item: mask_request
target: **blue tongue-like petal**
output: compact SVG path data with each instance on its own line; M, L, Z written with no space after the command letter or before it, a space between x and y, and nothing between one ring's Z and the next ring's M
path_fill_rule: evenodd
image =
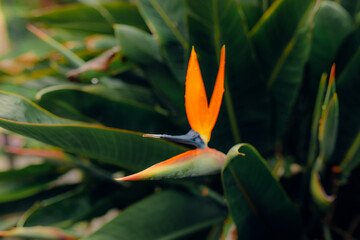
M192 128L189 132L183 135L174 136L165 134L144 134L143 137L148 137L159 138L170 141L175 142L196 146L197 148L204 149L206 146L199 133L194 131Z

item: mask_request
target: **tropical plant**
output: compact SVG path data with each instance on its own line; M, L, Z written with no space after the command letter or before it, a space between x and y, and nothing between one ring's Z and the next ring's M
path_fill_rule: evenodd
M10 41L17 45L0 61L0 125L3 129L0 181L0 237L31 239L84 239L88 240L147 239L354 239L360 238L359 178L360 108L356 107L360 100L360 5L358 0L195 0L152 0L120 1L83 0L78 3L71 1L43 1L53 3L52 8L41 8L16 17L5 12L15 4L11 1L2 1L2 10L8 22ZM149 175L135 174L150 167L157 170ZM17 9L24 9L27 3L16 3ZM212 97L209 104L205 95ZM24 23L29 23L25 32Z

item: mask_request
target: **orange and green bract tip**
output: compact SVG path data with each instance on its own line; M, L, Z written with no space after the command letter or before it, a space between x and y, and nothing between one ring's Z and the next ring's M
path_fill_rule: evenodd
M332 66L329 79L329 84L330 86L333 82L335 78L335 62Z
M219 113L224 91L224 81L225 59L225 46L223 46L221 50L219 69L210 103L209 105L208 102L206 93L200 69L196 53L193 47L192 49L187 72L185 88L185 107L188 120L191 127L193 129L200 134L206 145L210 139L212 130L216 122Z
M114 179L120 181L132 181L147 180L167 178L181 178L195 176L205 175L217 172L217 171L221 170L225 160L225 154L214 149L208 148L203 149L197 149L191 150L173 157L167 160L154 165L138 173L121 178Z

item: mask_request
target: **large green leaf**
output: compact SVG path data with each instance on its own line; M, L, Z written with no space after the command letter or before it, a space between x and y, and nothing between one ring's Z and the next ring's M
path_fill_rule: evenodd
M289 116L291 112L299 91L303 76L304 66L309 56L311 37L311 23L316 11L314 7L314 1L310 0L305 1L301 0L292 1L286 0L281 0L274 3L261 18L251 31L250 35L255 47L259 62L263 68L267 78L266 83L270 92L272 129L271 136L272 140L278 140L282 135L288 122Z
M109 128L93 125L87 125L83 123L57 117L24 98L20 96L4 92L0 92L0 126L25 136L31 137L48 144L56 146L72 152L101 160L108 163L134 170L141 170L149 166L178 154L187 149L157 139L147 138L143 138L140 133L117 129Z
M89 220L104 214L112 208L121 208L125 207L133 202L138 200L151 193L153 189L146 185L141 183L133 184L126 187L118 185L109 185L107 182L106 185L102 184L98 186L89 188L83 187L61 194L49 199L39 202L31 207L22 217L17 226L20 227L25 227L41 225L50 226L56 226L64 228L70 227L75 223L80 221Z
M90 240L104 240L127 239L131 240L135 239L139 240L160 239L164 240L177 239L183 239L188 235L221 222L225 219L226 212L215 203L206 198L197 196L184 192L179 192L172 190L168 190L153 195L133 205L124 211L117 217L101 228L95 233L83 239Z
M174 0L170 1L166 0L138 0L141 13L150 28L158 38L164 54L167 63L177 80L181 83L185 83L185 73L184 69L185 63L185 51L188 47L188 43L185 37L185 27L184 18L186 8L183 0Z
M24 86L23 85L7 83L1 83L0 88L0 90L14 93L19 94L28 98L32 100L36 99L35 98L36 92L37 94L38 89Z
M258 58L268 78L267 83L271 85L272 79L268 77L272 76L274 70L281 59L285 51L292 39L299 29L298 27L312 2L312 0L278 0L264 14L251 31L250 35L255 47Z
M337 3L329 1L323 1L320 6L319 10L314 19L313 39L311 45L311 51L309 61L312 78L311 84L313 88L317 87L318 79L320 79L321 74L325 72L329 72L330 68L334 61L338 49L345 38L349 34L352 27L351 19L348 13Z
M121 48L126 56L131 60L140 65L144 72L150 83L155 88L155 93L159 95L165 105L171 109L175 107L175 111L184 111L184 85L177 82L166 65L164 65L159 46L155 39L149 34L136 28L130 26L118 24L119 25L115 25L115 33Z
M45 225L50 226L63 221L69 219L78 217L80 215L91 207L90 200L86 193L76 190L61 194L53 198L45 200L36 204L28 210L16 226L21 227L27 227L32 226Z
M360 85L360 26L358 24L349 37L345 40L340 49L336 60L337 72L338 74L336 80L339 103L339 122L338 137L333 159L339 163L339 160L343 159L346 153L354 141L360 129L360 108L357 106L360 101L360 95L359 93Z
M159 44L153 36L147 32L131 26L120 24L114 25L115 31L116 36L122 50L127 57L138 64L145 65L153 64L155 60L155 62L164 62L161 55L160 48Z
M67 6L50 10L33 12L27 16L29 19L40 22L50 27L55 27L99 33L106 33L110 34L113 33L112 23L107 21L97 10L89 6L78 4L67 5ZM138 27L142 29L147 29L147 27L140 15L136 6L132 4L121 2L113 2L111 3L107 3L102 5L111 15L114 19L116 23L126 24Z
M316 13L316 9L313 9L313 5L310 5L310 7L306 13L305 12L296 29L296 31L288 42L286 46L272 71L271 75L268 80L268 84L270 92L270 97L272 104L272 109L273 121L272 126L274 126L273 134L276 140L281 138L289 122L289 117L293 110L293 107L297 99L303 79L303 74L306 62L309 58L311 44L312 30L312 26L313 17Z
M127 88L128 90L124 97L120 95L123 92L110 89L105 96L105 90L101 93L94 93L96 86L84 87L67 86L54 88L41 91L41 95L38 94L39 100L39 105L59 116L72 119L79 120L88 121L92 119L109 127L115 127L130 130L153 133L160 132L166 132L169 122L165 115L155 110L155 106L153 106L126 98L127 95L136 94L136 87L132 93L131 88ZM119 94L111 97L110 93Z
M265 161L253 147L247 144L240 144L233 147L229 152L227 156L227 160L222 173L222 177L225 194L234 222L236 223L239 239L295 239L301 228L301 220L299 211L292 203L282 188L272 175Z
M340 0L340 4L355 18L357 13L359 13L360 11L360 2L357 0Z

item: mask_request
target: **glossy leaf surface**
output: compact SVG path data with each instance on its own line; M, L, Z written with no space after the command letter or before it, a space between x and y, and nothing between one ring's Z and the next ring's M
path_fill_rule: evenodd
M125 87L122 91L113 89L107 90L103 88L94 86L86 87L66 86L62 87L60 86L55 88L43 89L37 96L39 101L39 105L59 116L67 118L72 118L75 120L79 120L93 122L98 122L109 127L115 127L130 130L154 132L159 132L166 131L169 121L164 115L155 110L155 106L151 106L151 94L148 92L142 92L140 88L137 93L135 86L134 88ZM134 100L143 98L144 103L140 102ZM114 94L110 96L110 91ZM146 98L149 103L145 103ZM140 95L144 93L145 97Z
M312 78L311 84L314 89L322 73L329 72L330 67L334 63L334 59L341 44L348 35L350 33L352 25L350 16L339 4L329 1L322 1L318 12L314 18L314 22L313 37L311 45L311 51L309 61Z
M183 0L174 0L170 1L164 0L138 0L141 13L154 35L158 36L158 40L163 51L166 62L179 83L184 83L185 79L185 73L184 69L185 61L185 51L188 47L188 43L185 37L185 14L186 8Z
M301 85L303 76L304 66L309 56L311 35L311 22L317 10L315 6L315 1L308 0L304 1L299 0L295 1L284 1L277 1L269 7L261 18L250 32L251 39L255 47L257 57L266 77L266 84L270 94L271 110L271 130L270 134L272 142L281 138L287 124Z
M178 111L184 109L183 104L183 91L179 91L179 89L183 89L183 85L177 83L170 71L164 63L161 55L159 45L156 41L153 36L145 32L130 26L118 24L120 25L115 25L115 32L120 48L123 49L125 55L131 60L138 63L142 68L150 83L154 88L157 94L170 100L171 102L170 108L174 108L174 104Z
M42 225L45 226L56 226L64 228L67 228L80 221L88 221L105 213L115 206L118 208L122 208L135 201L148 195L152 190L148 185L140 184L125 187L118 185L110 185L107 183L103 184L95 185L91 188L87 188L81 187L72 191L69 191L63 194L60 194L55 197L41 201L34 205L24 214L18 223L18 227L26 227ZM109 191L104 192L105 188Z
M101 228L96 232L83 240L115 240L120 236L124 239L135 239L139 240L158 239L173 239L184 238L190 234L211 226L224 220L226 212L213 202L203 197L197 197L185 192L179 192L172 190L168 190L155 194L135 204L125 210L117 217ZM167 215L158 214L166 211Z
M251 145L245 144L234 145L227 155L227 160L222 173L222 177L225 194L232 217L237 226L239 239L264 239L273 237L277 239L286 239L293 238L295 232L299 232L301 228L301 219L299 211L290 200L282 188L272 175L265 161L255 149Z
M113 34L112 23L107 21L97 10L89 6L78 4L74 4L61 8L57 8L52 10L46 11L34 12L28 15L28 18L34 21L40 21L47 26L67 29L111 34ZM111 15L114 19L116 23L120 23L127 24L138 27L145 30L147 27L140 15L137 8L134 4L119 2L112 2L114 3L103 4L103 6Z
M184 151L186 149L157 139L143 138L139 133L117 129L109 128L93 125L86 125L85 123L73 121L57 117L25 99L16 95L0 92L0 126L12 131L64 149L68 151L98 159L107 163L113 164L133 170L143 169L155 163L159 162ZM15 105L17 109L16 113L12 109Z

